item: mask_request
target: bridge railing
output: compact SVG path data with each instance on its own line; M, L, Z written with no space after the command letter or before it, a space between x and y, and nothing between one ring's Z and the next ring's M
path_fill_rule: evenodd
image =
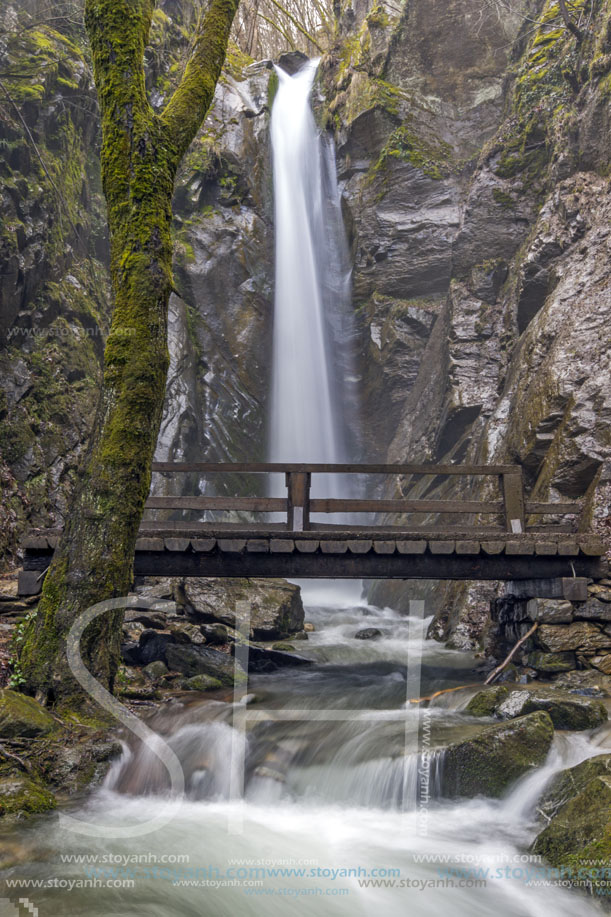
M200 476L223 474L285 475L286 497L262 496L151 496L145 506L152 510L169 510L224 511L283 514L286 518L283 526L290 531L306 531L318 525L311 520L312 514L449 514L454 516L492 515L501 517L503 523L497 530L517 534L527 531L529 517L544 515L578 515L582 509L579 503L545 503L525 499L521 466L514 465L343 464L235 463L154 463L152 471L162 473L196 473ZM324 498L311 496L312 476L327 475L462 476L495 476L500 483L500 500L437 499L378 499ZM568 531L555 524L555 531Z

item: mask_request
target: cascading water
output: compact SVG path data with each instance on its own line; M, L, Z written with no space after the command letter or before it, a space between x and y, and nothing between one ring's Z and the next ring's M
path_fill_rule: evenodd
M271 127L274 179L276 235L275 299L269 461L332 463L345 461L346 425L350 426L350 414L345 401L350 401L349 356L350 333L348 312L350 283L336 181L333 149L320 140L309 101L318 61L309 61L294 77L277 67L279 83L272 110Z

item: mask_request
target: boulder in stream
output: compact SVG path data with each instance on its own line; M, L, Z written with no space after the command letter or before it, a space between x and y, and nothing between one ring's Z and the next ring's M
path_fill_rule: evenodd
M611 754L594 757L558 774L539 803L539 811L549 822L536 838L531 848L533 853L543 856L553 867L564 867L563 877L583 887L584 882L595 888L608 889L609 869L593 865L611 862Z
M441 783L442 795L448 797L473 797L479 795L499 797L520 777L544 762L552 742L554 731L551 719L546 712L538 711L503 724L491 726L472 738L449 745L444 751L441 766Z
M360 630L354 634L354 639L365 640L377 639L382 636L382 632L377 628L370 627Z
M526 687L514 690L502 685L481 691L472 698L466 708L466 712L475 716L492 716L503 720L516 718L540 710L548 713L556 729L581 730L595 728L605 722L608 717L607 710L603 702L597 699L552 689Z
M231 686L234 682L239 684L246 681L246 675L240 664L229 655L203 646L175 644L169 644L166 649L167 665L173 670L177 671L190 678L199 675L208 675L219 680L222 685Z

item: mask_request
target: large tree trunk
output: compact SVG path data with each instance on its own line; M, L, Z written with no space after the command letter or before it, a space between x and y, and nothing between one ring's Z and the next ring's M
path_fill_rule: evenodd
M112 324L105 351L103 388L91 442L79 474L68 520L46 579L36 617L28 626L19 658L28 691L66 708L82 707L86 700L68 668L65 651L67 633L78 615L99 601L125 595L130 590L136 537L150 485L151 465L160 424L169 359L167 347L167 312L172 283L171 203L176 172L209 107L223 63L230 29L239 0L213 0L200 28L182 81L161 116L153 112L145 92L143 60L154 4L153 0L86 0L86 23L93 54L95 79L102 115L102 174L111 242L111 279L115 302ZM101 616L88 627L81 644L82 657L93 675L111 691L118 663L122 616L120 611Z

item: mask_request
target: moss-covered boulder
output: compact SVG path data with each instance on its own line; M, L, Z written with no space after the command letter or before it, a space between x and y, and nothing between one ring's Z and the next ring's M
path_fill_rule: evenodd
M592 865L594 861L611 863L611 755L602 755L562 772L556 779L541 802L540 810L551 820L535 840L532 846L532 852L544 857L553 867L564 867L564 876L582 887L586 882L593 887L608 887L609 871Z
M46 710L34 699L7 689L0 691L0 738L12 738L21 737L32 738L46 734L52 731L56 725L54 720Z
M551 652L534 651L528 655L528 665L535 669L540 673L550 675L563 673L575 669L576 663L575 653L571 651L551 653Z
M469 797L480 795L500 797L513 782L533 768L543 764L550 747L554 732L552 721L547 713L539 711L499 725L489 727L474 737L448 746L443 755L441 775L442 795L452 797L462 796Z
M475 716L492 716L503 720L519 717L540 710L548 713L556 729L581 730L595 728L607 720L608 714L604 703L600 700L551 689L526 687L512 690L504 686L483 690L472 698L466 708L466 712Z
M185 689L202 692L220 688L224 685L219 679L207 674L199 674L185 680L183 685Z
M40 783L21 774L11 773L3 774L0 780L0 819L19 819L53 810L56 806L56 800L52 792Z

